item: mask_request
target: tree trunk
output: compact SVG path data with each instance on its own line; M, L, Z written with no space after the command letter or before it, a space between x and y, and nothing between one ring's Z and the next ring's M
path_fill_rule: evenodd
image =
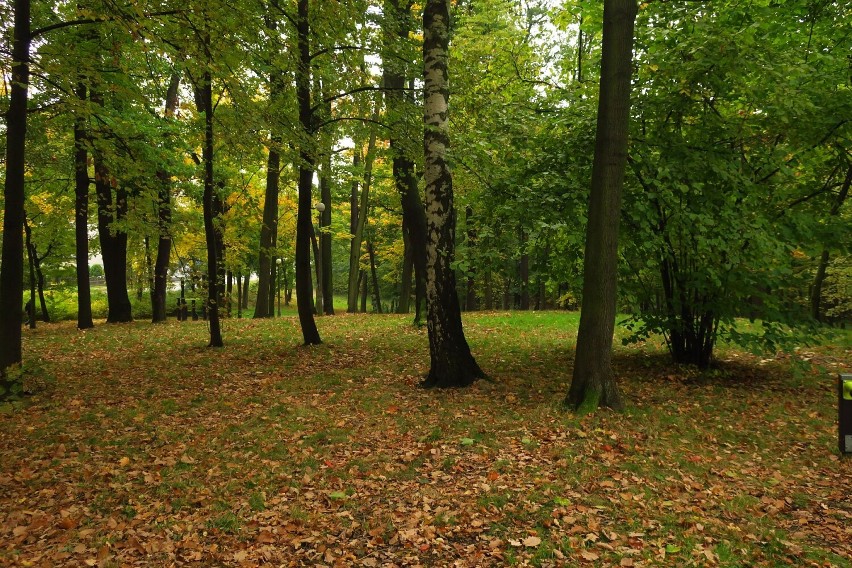
M243 278L242 273L237 273L236 277L237 291L237 318L240 319L242 318L243 303L243 287L242 282Z
M296 90L300 123L304 136L300 141L299 155L300 159L298 187L298 200L296 238L296 289L298 314L303 335L304 345L316 345L322 343L314 318L312 306L312 288L310 264L310 240L312 221L311 193L314 168L313 148L308 147L314 142L313 114L311 104L310 81L310 66L311 62L309 38L310 29L309 16L309 0L298 0L296 21L297 33L298 62L296 73Z
M327 154L322 165L320 181L321 202L326 206L320 217L320 248L322 263L321 275L322 279L323 310L326 315L334 315L333 297L332 254L332 235L330 231L332 210L331 205L331 192L332 174L331 155Z
M387 114L391 117L390 142L393 160L392 168L395 185L400 196L403 215L403 231L406 244L406 254L411 254L415 276L415 323L419 323L421 315L421 305L425 298L426 262L426 220L415 174L415 163L411 156L407 155L403 140L414 136L403 131L406 98L403 90L406 83L405 65L391 55L383 58L383 76ZM407 41L412 28L410 2L397 0L385 0L385 49L389 51L395 41ZM410 273L407 278L403 270L403 280L398 313L409 313Z
M426 0L423 19L424 40L423 47L424 73L424 144L426 195L426 217L428 230L427 253L427 316L430 350L430 370L423 387L459 387L469 385L484 375L471 353L463 331L454 271L452 267L454 257L456 216L453 201L452 177L447 160L449 145L448 101L449 97L448 68L448 56L450 21L449 12L450 0Z
M273 285L272 277L274 250L277 238L278 201L280 172L280 156L278 148L280 143L280 136L275 135L271 141L267 161L267 173L262 225L260 235L257 297L254 314L254 318L263 318L272 316L274 308L269 302L272 295L270 291Z
M9 103L6 115L6 150L2 255L0 259L0 399L4 396L12 386L11 381L6 379L6 371L9 367L21 365L22 360L21 301L23 290L23 242L22 229L24 221L25 151L29 70L30 26L30 0L13 0L14 16L12 59L12 76Z
M45 255L40 258L38 255L34 255L37 290L41 313L42 322L49 323L51 320L48 310L44 291L45 287L45 279L43 271L41 268L41 261L47 256Z
M132 309L128 294L127 275L127 233L113 226L114 223L123 221L127 211L127 194L123 187L119 186L111 175L102 153L96 149L93 154L95 173L95 186L98 210L98 230L104 269L104 276L107 290L108 312L107 323L120 323L132 321ZM105 103L100 92L91 88L90 100L102 108ZM117 185L115 195L113 196L113 182Z
M232 303L233 281L233 272L230 270L226 270L226 276L225 293L226 317L231 319L232 313Z
M372 294L376 313L383 314L379 284L377 274L375 259L375 252L372 241L368 240L367 245L374 294Z
M410 300L412 289L413 261L413 253L410 241L408 230L403 219L403 240L404 248L403 261L400 280L399 300L396 309L396 314L408 314L410 311Z
M823 284L826 276L830 252L827 248L822 251L816 274L811 289L810 305L812 318L817 321L823 321L821 310L822 292ZM840 191L829 213L830 216L835 216L839 214L840 209L848 195L852 181L852 166L848 170Z
M244 276L242 296L242 309L247 311L248 305L249 295L248 295L251 276L251 271Z
M526 251L522 253L519 264L519 283L520 287L519 296L519 310L529 311L530 307L529 280L529 255ZM522 238L522 246L526 248L526 237Z
M360 270L359 275L358 286L360 293L360 313L367 313L368 282L368 278L366 270Z
M75 179L75 251L77 291L78 295L77 304L78 308L77 323L78 329L88 329L94 326L92 318L89 265L89 247L88 224L89 193L90 179L88 173L88 151L87 147L88 139L86 120L82 115L75 116L74 129L75 151L74 157ZM75 91L78 99L81 103L87 99L87 89L84 83L79 83Z
M362 186L356 226L353 235L350 248L348 291L347 312L354 313L357 309L357 301L358 293L357 280L359 271L361 251L368 214L369 196L371 187L376 135L375 127L371 127L367 151L365 160L364 179Z
M280 151L282 140L279 125L273 115L270 136L264 204L259 246L258 280L257 297L253 318L266 318L274 315L273 288L276 283L272 278L276 253L278 225L278 204L280 184ZM281 71L275 70L269 76L269 102L273 112L278 112L285 86ZM269 14L265 19L265 25L273 37L278 38L276 15ZM275 44L274 55L278 52L277 40Z
M572 381L565 403L581 412L590 412L602 405L619 410L623 404L611 367L611 356L616 310L617 251L622 188L627 157L634 20L637 12L637 0L604 0L603 44L597 126L584 261L583 300Z
M322 316L323 312L322 275L322 257L317 236L312 225L311 232L311 243L314 259L314 266L317 286L316 290L315 313Z
M214 139L212 89L212 77L209 70L204 72L200 84L195 86L197 110L204 115L205 131L202 160L204 167L203 213L207 256L207 283L208 293L206 307L210 338L208 347L223 347L223 342L220 325L218 281L220 252L218 248L221 238L217 233L216 222L221 213L219 209L220 201L215 196L214 163Z
M29 329L36 329L36 315L35 298L36 294L35 259L35 248L32 242L32 231L25 217L24 223L25 235L25 245L27 252L29 272L29 284L30 298L27 304L28 319Z
M465 311L474 311L478 310L478 305L476 292L475 277L476 272L472 265L468 265L467 270L467 280L465 290ZM473 249L476 245L477 233L472 224L473 211L471 206L467 206L465 210L466 238L467 257L471 258Z
M171 175L163 168L157 171L158 189L157 209L158 213L158 241L156 258L154 268L152 298L152 323L165 322L167 317L167 308L166 303L168 284L168 272L172 242L170 234L171 228ZM165 118L168 123L174 117L178 102L178 91L181 77L179 73L172 73L167 91L165 105Z

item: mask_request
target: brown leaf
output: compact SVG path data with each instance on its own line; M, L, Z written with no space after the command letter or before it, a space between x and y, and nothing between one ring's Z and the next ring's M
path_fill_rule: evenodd
M536 536L530 536L523 540L524 546L533 548L539 546L542 542L540 538Z

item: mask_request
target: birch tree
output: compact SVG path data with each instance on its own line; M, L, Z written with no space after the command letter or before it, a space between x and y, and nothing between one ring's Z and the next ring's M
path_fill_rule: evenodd
M471 353L463 331L454 270L452 266L455 253L455 232L456 214L453 201L452 177L447 158L450 143L448 114L449 92L448 58L450 21L450 0L428 0L425 6L423 19L424 39L423 48L424 70L424 156L425 162L427 241L427 277L426 281L427 319L430 349L430 371L422 386L427 388L468 386L484 375Z

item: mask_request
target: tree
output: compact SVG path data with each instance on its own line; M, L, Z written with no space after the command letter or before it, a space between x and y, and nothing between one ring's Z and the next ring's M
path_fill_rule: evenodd
M719 337L756 351L790 349L811 335L807 289L812 274L800 268L802 257L811 254L819 259L823 244L848 248L843 222L826 215L847 168L850 106L848 71L849 36L841 22L849 18L849 9L833 3L798 2L764 6L723 1L701 10L685 3L675 13L652 4L642 11L641 33L637 34L636 119L637 136L629 157L633 190L626 193L624 221L627 231L625 304L635 311L632 340L641 340L653 333L662 335L675 362L706 368L714 363L714 348ZM761 319L761 323L745 329L740 318ZM802 333L790 333L789 326L797 327Z
M296 288L298 312L305 345L315 345L321 343L311 304L312 292L310 261L310 239L312 223L312 202L311 198L315 159L311 144L315 142L315 127L313 123L314 115L311 103L311 66L309 4L309 0L298 0L297 7L296 25L297 37L296 45L298 56L296 75L296 90L299 112L299 121L303 136L299 150L298 200L295 257L296 271Z
M627 158L634 21L638 10L636 0L605 0L602 56L596 137L584 260L583 299L571 387L565 401L567 405L581 411L592 411L601 405L620 410L623 404L611 367L612 342L615 324L618 241L622 190Z
M420 323L421 305L425 295L426 261L426 220L415 173L415 164L404 141L411 133L405 131L406 98L405 91L407 79L404 53L398 53L399 45L407 41L412 30L411 1L385 0L384 7L383 79L388 120L391 124L390 144L393 163L393 178L399 195L403 213L402 226L406 260L403 267L402 284L398 313L408 313L411 278L410 269L414 268L415 286L415 323Z
M363 244L369 211L370 195L373 179L373 167L375 158L376 136L376 128L371 125L367 149L364 170L363 184L361 184L360 203L357 207L352 208L353 214L357 211L357 219L354 224L350 246L348 282L348 293L347 312L356 314L359 289L359 281L361 250ZM356 156L360 154L360 148L355 147ZM353 182L353 196L357 183Z
M157 250L153 278L153 288L151 292L152 310L152 322L157 323L166 321L166 295L168 284L168 272L172 245L171 230L171 196L172 188L170 173L164 168L160 168L157 172L158 187L156 204L157 214ZM180 83L180 73L172 73L166 94L164 120L173 121L178 102L178 91Z
M259 239L258 282L254 318L271 317L275 312L271 301L274 282L273 274L277 271L275 252L278 234L278 205L281 168L281 150L282 140L278 116L285 86L283 72L275 66L274 57L280 57L278 25L275 14L270 12L273 7L277 9L277 3L272 4L264 17L265 26L272 37L271 43L269 81L270 129L266 173L266 184L263 211L263 217Z
M91 303L89 259L88 222L90 177L88 171L88 131L86 118L80 109L87 99L87 88L85 82L81 81L76 86L75 91L79 104L74 121L74 159L75 181L75 257L77 289L77 327L81 330L94 327L92 316Z
M428 230L427 253L427 319L430 349L430 370L423 387L457 387L468 386L484 375L471 353L463 331L453 263L454 259L456 214L453 201L452 177L447 159L450 142L448 126L449 95L448 55L450 28L450 0L427 0L424 10L423 23L424 36L423 51L424 73L424 174L426 185L426 217Z
M22 363L21 302L23 291L23 227L25 219L24 201L25 169L25 144L26 140L30 50L30 0L13 0L14 20L12 62L12 83L6 125L6 176L4 188L4 209L2 255L0 259L0 398L9 392L12 381L6 377L9 369Z

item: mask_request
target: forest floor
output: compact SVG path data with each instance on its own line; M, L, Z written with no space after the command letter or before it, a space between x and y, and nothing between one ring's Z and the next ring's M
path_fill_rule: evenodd
M614 365L629 408L621 414L603 410L581 418L559 407L570 380L577 321L576 313L512 313L468 314L465 324L472 350L493 382L480 381L470 389L435 392L416 388L428 368L427 334L402 316L342 315L317 319L324 345L303 349L296 318L224 321L225 349L209 350L204 322L105 325L79 333L71 322L25 330L25 357L51 376L25 402L0 408L0 566L504 566L508 565L687 566L850 566L852 555L852 459L838 455L836 373L852 361L848 331L817 347L803 347L794 356L756 357L727 348L719 350L720 368L706 374L672 366L658 344L618 347Z

